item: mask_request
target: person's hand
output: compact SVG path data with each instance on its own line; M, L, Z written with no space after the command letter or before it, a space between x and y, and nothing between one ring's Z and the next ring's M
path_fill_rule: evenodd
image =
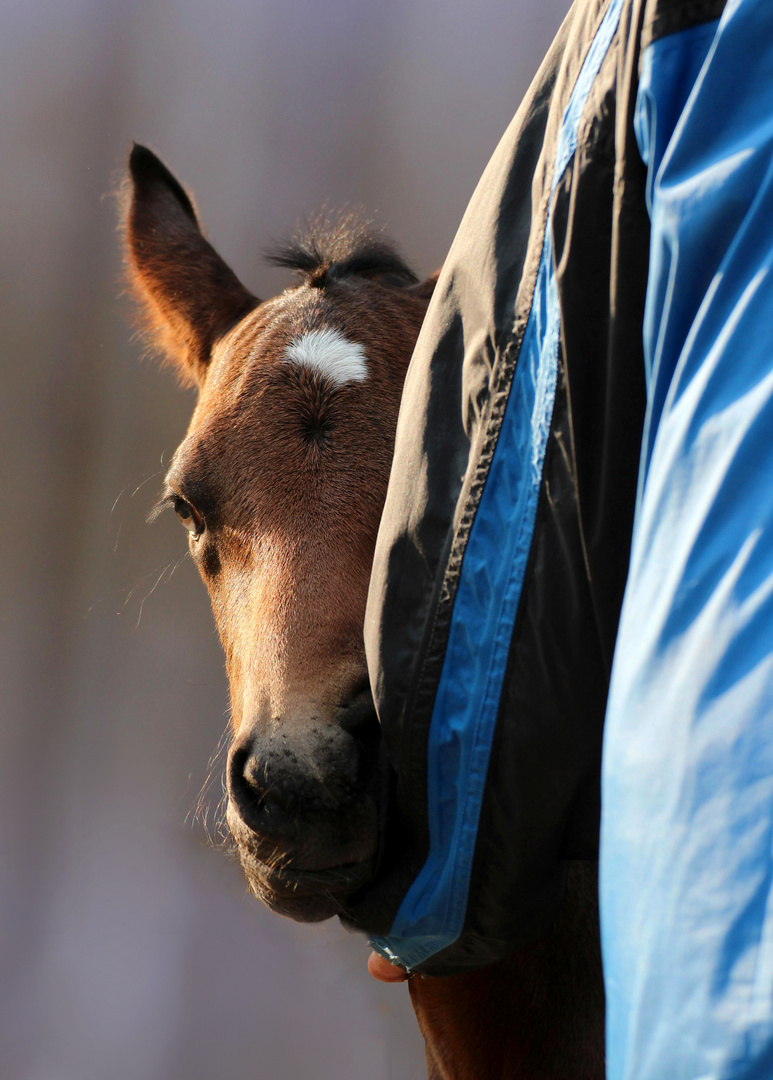
M372 950L368 962L368 971L375 978L381 981L389 983L396 983L408 980L408 973L402 968L389 962L383 956Z

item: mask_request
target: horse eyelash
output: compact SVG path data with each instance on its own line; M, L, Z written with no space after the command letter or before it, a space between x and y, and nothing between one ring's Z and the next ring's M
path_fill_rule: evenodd
M175 492L171 490L165 490L150 511L147 520L147 524L152 524L157 519L159 515L167 509L173 507L174 503L180 496Z

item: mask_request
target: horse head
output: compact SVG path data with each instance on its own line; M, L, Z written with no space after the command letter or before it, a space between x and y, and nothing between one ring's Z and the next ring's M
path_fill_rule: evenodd
M386 240L356 217L343 218L276 254L274 260L299 272L299 283L265 303L249 293L204 237L190 196L152 152L136 145L130 157L131 196L126 215L129 272L153 339L185 380L198 388L198 399L186 436L173 457L159 506L171 506L187 531L189 549L208 590L228 669L233 735L227 764L228 820L251 889L272 908L303 921L323 920L341 909L342 900L370 879L378 842L378 724L368 683L362 629L371 564L389 473L403 380L435 279L421 285Z

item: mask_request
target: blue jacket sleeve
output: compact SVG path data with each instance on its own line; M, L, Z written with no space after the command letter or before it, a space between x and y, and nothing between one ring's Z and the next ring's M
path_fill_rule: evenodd
M616 648L605 730L601 862L602 929L608 1000L608 1075L616 1080L771 1077L773 1070L773 9L769 0L739 0L727 4L723 19L664 37L643 52L636 122L637 139L648 170L648 204L652 227L644 338L648 401L630 570Z

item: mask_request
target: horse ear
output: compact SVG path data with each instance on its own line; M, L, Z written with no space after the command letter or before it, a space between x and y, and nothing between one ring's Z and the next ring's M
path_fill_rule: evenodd
M410 287L407 291L417 298L429 301L432 296L442 268L437 270L424 281Z
M186 381L203 382L215 342L258 304L258 300L242 286L234 274L203 236L191 198L158 157L145 147L134 144L130 156L131 197L126 222L126 234L131 281L145 314L152 339L178 367Z

